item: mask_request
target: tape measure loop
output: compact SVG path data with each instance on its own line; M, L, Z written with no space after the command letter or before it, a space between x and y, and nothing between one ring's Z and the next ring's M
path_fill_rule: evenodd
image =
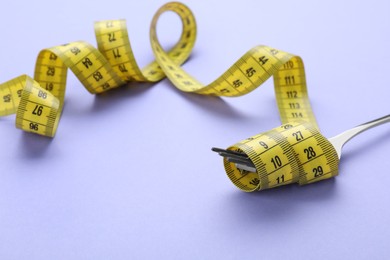
M299 121L283 125L261 134L259 134L244 140L227 149L246 154L255 167L256 173L237 167L240 161L234 162L229 162L225 157L224 162L225 169L230 180L240 189L248 192L267 189L294 183L298 183L301 185L315 182L333 177L338 174L338 163L336 151L326 138L321 135L315 125L309 122Z
M87 42L79 41L44 49L38 54L35 69L34 80L27 76L19 77L0 85L0 116L4 116L17 113L16 126L26 131L51 137L55 135L62 110L65 93L67 73L68 67L91 94L98 94L123 85L130 81L155 82L163 79L165 75L159 63L155 61L147 65L144 69L140 69L133 54L128 36L126 21L122 20L108 20L95 23L94 27L99 51ZM174 11L180 16L183 24L183 31L180 39L174 47L166 53L161 48L161 53L166 54L168 59L172 60L175 66L182 64L190 55L196 39L196 26L195 19L188 7L178 3L170 3L160 8L154 19L155 23L162 12L169 11ZM158 45L157 35L152 43Z

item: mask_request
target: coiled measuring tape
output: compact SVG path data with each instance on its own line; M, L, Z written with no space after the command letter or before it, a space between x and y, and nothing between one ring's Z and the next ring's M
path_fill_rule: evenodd
M130 81L140 81L157 82L166 76L179 90L200 94L232 97L247 94L259 86L273 75L276 98L283 126L250 138L228 148L230 150L239 151L248 155L258 170L257 172L243 172L230 162L224 161L226 171L228 176L237 187L245 191L261 190L295 182L303 184L336 176L338 171L338 157L332 145L319 133L316 121L311 108L307 92L304 67L301 57L266 46L257 46L246 53L218 78L206 87L183 70L180 66L189 56L194 45L196 37L196 23L191 10L182 3L172 2L161 7L154 16L150 28L150 39L153 52L156 60L141 70L136 63L131 48L124 20L110 20L95 23L95 32L98 45L98 50L86 42L75 42L42 50L37 58L34 80L24 75L0 85L0 116L8 115L16 112L16 126L26 131L54 137L62 110L65 91L67 68L71 69L76 76L90 93L97 94L122 85ZM167 11L172 11L179 15L183 24L181 37L176 45L167 52L163 50L157 37L156 26L160 15Z
M338 171L339 158L335 149L329 141L309 122L297 121L298 122L288 123L261 134L251 137L236 144L228 148L229 150L241 153L247 155L254 165L257 171L238 169L235 164L224 159L224 165L228 176L233 183L240 189L248 192L267 189L292 183L307 184L337 176Z

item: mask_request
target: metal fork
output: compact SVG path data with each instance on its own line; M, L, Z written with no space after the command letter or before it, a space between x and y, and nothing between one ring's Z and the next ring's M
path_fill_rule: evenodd
M341 151L343 146L351 139L355 136L369 129L380 125L385 123L390 122L390 114L385 116L368 122L355 127L344 132L338 135L328 139L335 149L338 155L339 159L341 158ZM212 147L212 151L216 152L227 159L227 161L235 163L237 168L251 172L256 172L255 166L246 154L219 148Z

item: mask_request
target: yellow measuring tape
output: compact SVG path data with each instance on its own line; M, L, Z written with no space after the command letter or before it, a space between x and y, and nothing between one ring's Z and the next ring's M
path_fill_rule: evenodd
M235 164L224 159L224 165L228 176L237 187L244 191L249 191L261 190L298 182L300 184L306 184L329 178L337 175L339 159L336 151L330 142L320 134L317 128L311 123L302 121L298 122L288 123L264 133L251 137L228 148L233 151L242 152L247 155L256 167L256 172L247 171L237 168Z
M99 51L86 42L75 42L42 50L39 54L36 63L34 79L24 75L0 85L0 117L16 113L16 126L26 131L52 137L55 135L60 116L63 107L67 74L67 68L71 69L76 76L88 91L94 95L123 85L131 81L154 82L158 81L165 77L164 73L158 63L153 62L141 70L136 63L129 41L125 20L110 20L95 23L95 32ZM175 5L175 10L183 20L183 32L178 42L171 50L164 54L176 65L182 64L189 56L195 42L196 34L195 22L191 11L181 4L177 3L162 7L167 10Z
M65 91L67 68L71 69L76 76L90 93L97 94L122 85L131 81L139 81L156 82L167 76L179 90L201 94L233 97L243 95L255 89L273 75L276 98L283 126L250 138L228 148L247 154L254 164L257 172L247 172L237 168L234 163L224 161L226 171L229 177L236 186L245 191L261 190L295 182L304 184L336 176L338 171L338 157L333 147L319 132L308 98L304 67L301 57L266 46L258 46L250 50L231 66L228 70L212 83L205 86L184 71L180 66L189 56L194 45L196 37L196 25L194 17L189 8L179 2L171 2L161 7L154 16L151 24L150 33L151 46L156 60L141 70L136 63L131 48L124 20L110 20L95 23L95 30L98 46L98 50L86 42L75 42L42 50L37 58L34 80L24 75L0 85L0 116L8 115L16 112L16 126L24 130L48 136L54 136L57 128L63 105ZM156 26L160 15L167 11L172 11L179 15L183 24L181 37L176 45L168 52L164 51L157 37Z
M184 25L189 24L194 21L193 17L184 19L180 13L184 13L185 7L177 3L171 3L161 8L153 18L150 32L152 48L157 61L166 75L176 87L183 91L220 96L241 96L255 89L273 75L277 103L283 125L268 132L250 138L228 148L230 150L241 152L249 156L256 168L256 173L236 168L235 163L224 160L225 169L230 180L239 188L244 191L262 190L292 183L306 184L336 176L338 172L338 164L339 160L336 151L326 138L322 136L318 130L317 124L308 99L304 66L301 58L297 56L266 46L257 46L249 51L237 61L221 76L209 85L204 86L180 68L163 50L158 41L155 28L160 14L168 10L176 12L181 16ZM195 32L195 22L193 26Z

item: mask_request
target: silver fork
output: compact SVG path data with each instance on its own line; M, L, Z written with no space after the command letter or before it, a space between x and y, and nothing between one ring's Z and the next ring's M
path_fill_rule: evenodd
M328 139L335 149L338 155L339 159L341 158L341 151L343 146L351 139L355 136L373 127L378 126L385 123L390 122L390 114L385 116L368 122L355 127L344 132L338 135ZM214 147L212 151L216 152L227 159L227 161L235 163L236 167L240 169L252 172L256 172L255 166L252 162L247 155L242 153Z

